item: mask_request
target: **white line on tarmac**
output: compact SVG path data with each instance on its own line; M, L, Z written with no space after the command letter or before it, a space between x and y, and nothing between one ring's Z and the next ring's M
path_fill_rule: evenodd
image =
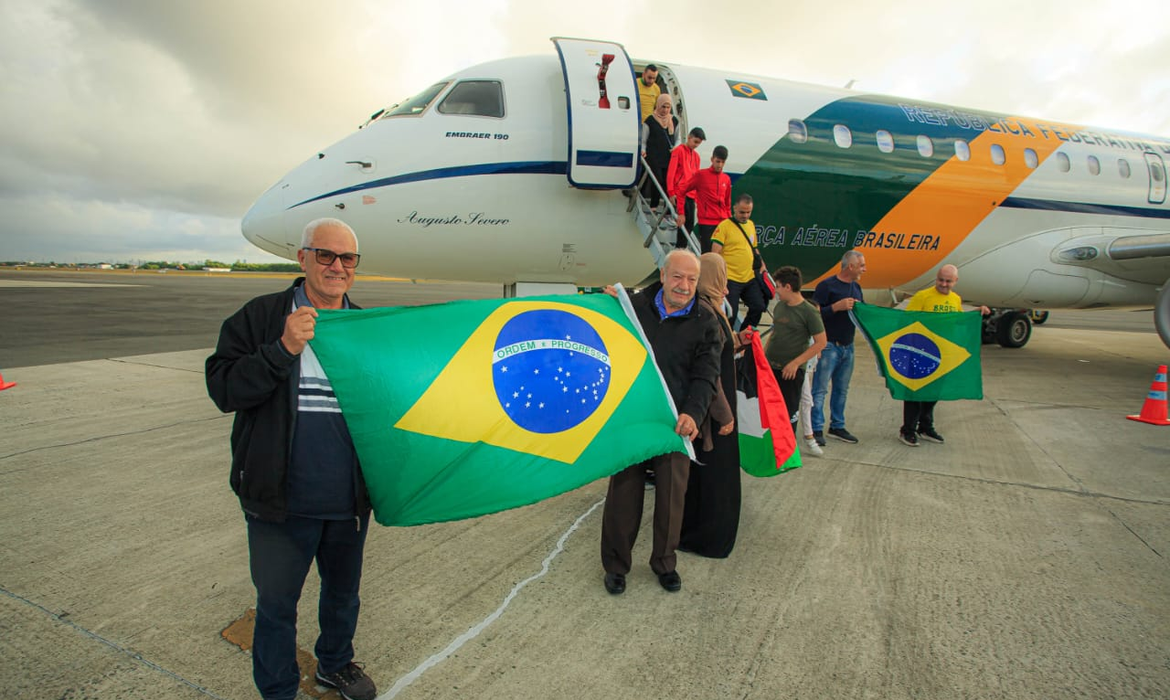
M568 530L562 534L555 547L543 561L541 571L515 585L497 609L477 624L451 642L444 650L430 657L409 673L398 680L390 690L379 696L376 700L391 700L428 670L447 659L466 643L476 637L493 622L498 619L523 587L547 574L552 560L561 553L568 538L581 524L585 519L604 503L603 499L596 503L578 518Z

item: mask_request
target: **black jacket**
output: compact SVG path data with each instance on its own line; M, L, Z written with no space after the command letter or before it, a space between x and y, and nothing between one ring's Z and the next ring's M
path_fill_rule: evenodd
M656 307L655 298L662 284L655 283L638 294L632 295L631 301L641 325L654 352L656 363L664 378L678 411L692 417L698 425L707 414L709 405L714 397L720 373L720 354L723 342L717 320L709 309L696 302L689 313L680 317L661 318Z
M280 344L286 318L291 312L295 288L304 282L304 277L297 279L287 290L254 298L223 323L215 352L205 362L205 375L209 395L221 412L236 412L231 438L232 460L230 483L245 512L264 520L283 521L287 514L287 471L296 420L300 366L300 358L291 356ZM356 512L362 516L370 511L369 497L359 468L356 487ZM360 308L351 302L350 308Z

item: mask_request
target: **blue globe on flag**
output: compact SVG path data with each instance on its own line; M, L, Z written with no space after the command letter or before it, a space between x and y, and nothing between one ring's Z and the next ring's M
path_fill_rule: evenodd
M575 314L558 310L535 310L521 313L507 321L501 329L494 345L492 376L497 399L506 415L519 426L530 431L544 434L557 433L573 428L588 419L600 406L610 385L611 370L608 352L599 334L586 322Z
M899 337L894 341L889 350L889 359L891 367L904 377L911 379L921 379L934 373L940 368L942 361L940 347L933 341L924 335L917 333L909 333Z

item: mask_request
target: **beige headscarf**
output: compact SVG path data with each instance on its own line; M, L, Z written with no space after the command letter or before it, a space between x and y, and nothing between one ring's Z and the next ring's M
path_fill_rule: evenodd
M652 114L657 122L669 133L673 134L674 130L674 119L669 111L664 119L658 115L658 109L664 102L672 102L670 95L663 93L658 96Z
M697 291L698 296L702 298L722 316L723 312L723 302L727 289L727 281L726 262L721 254L709 252L700 256L700 273Z

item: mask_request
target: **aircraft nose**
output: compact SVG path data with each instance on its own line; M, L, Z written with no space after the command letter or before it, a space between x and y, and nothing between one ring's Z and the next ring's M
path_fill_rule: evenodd
M290 246L286 229L285 208L282 186L286 186L282 182L271 188L253 203L241 221L241 228L243 236L254 245L266 251L285 258L295 257L295 244Z

